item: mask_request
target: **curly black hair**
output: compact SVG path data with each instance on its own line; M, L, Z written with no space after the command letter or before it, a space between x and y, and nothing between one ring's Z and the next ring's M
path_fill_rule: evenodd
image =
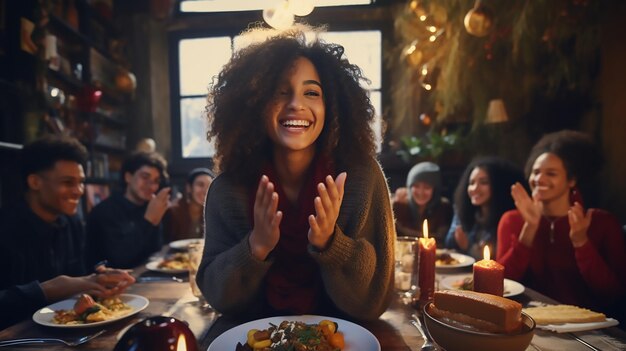
M67 136L46 135L24 146L22 153L22 164L21 171L22 179L26 182L27 177L32 174L52 169L57 161L73 161L85 167L88 159L88 152L84 145L80 143L77 139Z
M169 175L167 169L167 162L162 155L156 152L135 151L126 158L122 164L120 174L121 174L120 181L120 185L122 189L126 188L127 184L124 176L126 172L133 174L143 166L155 167L159 172L161 178L161 182L160 186L165 186L169 181Z
M476 168L480 168L486 172L489 178L491 191L491 197L488 204L488 217L483 219L486 228L495 231L501 216L505 212L516 207L511 195L511 186L518 181L528 189L527 183L521 168L507 160L496 157L482 157L473 160L465 169L456 188L454 196L455 200L455 208L463 229L468 232L476 224L478 207L472 204L467 191L471 172Z
M316 143L318 152L338 164L359 161L376 154L375 139L371 126L374 115L374 109L366 91L360 85L360 80L365 80L359 67L350 63L343 55L344 51L342 46L317 40L307 44L306 32L319 32L319 28L300 26L281 32L274 33L265 40L248 46L236 52L216 78L210 88L206 110L210 128L206 135L209 140L215 140L216 152L214 159L216 172L227 172L239 181L248 182L255 181L262 163L270 157L272 144L264 127L264 111L275 95L281 77L298 58L304 57L312 62L320 77L324 95L325 113L324 127ZM252 27L247 34L256 35L264 30Z
M550 153L555 155L563 162L567 175L568 180L576 179L576 185L586 198L593 198L595 182L595 177L602 168L604 164L604 158L601 152L589 135L582 132L571 130L563 130L546 134L535 144L531 150L525 166L525 172L527 179L530 175L535 161L541 154Z

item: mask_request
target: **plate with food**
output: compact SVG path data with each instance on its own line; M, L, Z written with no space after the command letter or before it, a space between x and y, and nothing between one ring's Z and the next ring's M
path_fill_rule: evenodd
M163 259L150 262L146 264L146 268L152 271L171 274L175 274L184 273L188 272L190 263L190 257L188 253L184 253L180 252L168 256Z
M615 326L620 323L616 320L611 318L607 318L605 314L577 306L560 304L554 305L536 306L525 308L522 310L532 317L537 324L537 328L553 331L559 333L587 331Z
M449 269L453 268L466 267L471 265L476 261L473 257L466 255L448 251L446 250L437 250L436 257L436 263L435 261L436 268Z
M149 304L149 300L143 296L131 294L122 294L108 298L102 299L93 299L90 295L82 294L77 297L54 303L35 312L32 318L35 323L46 326L62 328L89 328L111 323L128 317L136 314L145 309Z
M287 341L282 341L283 346L288 343L297 349L297 343L303 339L297 336L301 333L306 334L311 343L323 343L319 349L329 349L347 351L380 351L380 344L374 335L366 329L354 323L337 318L313 315L299 315L297 316L283 316L266 318L253 321L234 327L220 335L210 344L208 351L237 350L255 350L248 343L265 343L269 347L273 342L267 337L273 331L293 328L297 333L290 333L274 332L275 335L285 335L295 334L292 338L282 337Z
M471 273L466 275L455 275L446 277L440 280L440 290L473 290L473 278ZM523 285L513 280L508 279L504 278L504 297L509 297L518 295L524 292L525 288Z
M173 241L168 244L170 248L171 248L175 250L187 250L188 246L193 243L200 243L204 240L200 238L195 238L191 239L185 239L181 240Z

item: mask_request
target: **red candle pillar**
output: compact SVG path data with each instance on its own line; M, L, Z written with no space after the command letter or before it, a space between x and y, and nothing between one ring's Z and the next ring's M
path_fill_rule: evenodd
M484 259L473 264L473 291L502 296L504 291L504 266L495 261L490 259L490 254L489 247L485 245L484 252Z
M436 242L434 238L428 238L428 225L427 220L424 220L423 227L423 238L419 238L418 265L418 285L420 289L420 294L419 301L424 302L433 299L434 290L436 253Z

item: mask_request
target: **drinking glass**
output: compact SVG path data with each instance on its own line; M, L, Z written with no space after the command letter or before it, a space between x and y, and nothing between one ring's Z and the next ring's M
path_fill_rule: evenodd
M193 295L198 298L200 303L202 307L210 307L204 298L196 282L196 277L197 273L202 257L204 246L204 240L199 240L188 245L189 263L189 277L190 287Z
M395 288L401 292L407 292L411 290L415 290L417 281L416 273L416 256L418 248L418 238L405 236L396 238L395 253Z

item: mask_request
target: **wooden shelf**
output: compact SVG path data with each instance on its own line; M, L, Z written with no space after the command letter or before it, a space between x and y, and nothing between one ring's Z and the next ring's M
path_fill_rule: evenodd
M10 107L2 110L6 128L0 147L3 153L13 153L21 148L20 143L24 142L29 131L28 137L37 138L45 131L55 129L39 120L24 118L28 108L36 108L49 111L51 115L72 117L72 123L67 123L66 128L75 128L72 133L86 146L93 164L95 153L106 161L99 164L99 173L90 174L99 177L89 177L87 183L108 184L115 181L123 157L126 153L126 138L130 124L127 115L131 97L117 88L115 79L125 60L125 52L110 52L112 41L125 39L125 34L108 15L91 6L90 0L55 1L47 23L33 23L37 30L56 37L56 49L48 52L59 56L53 68L39 56L20 49L21 25L20 20L7 22L4 34L9 44L0 59L3 68L0 73L0 91L5 98L0 100ZM86 112L78 102L89 86L99 84L102 94L97 112ZM7 1L4 17L12 19L30 16L33 11L31 2ZM63 91L67 99L63 102L46 100L46 106L39 102L42 81ZM13 125L22 129L12 134ZM53 38L48 38L49 42L54 42Z
M51 14L50 17L50 24L53 28L57 29L64 34L65 34L84 45L90 45L91 41L84 35L77 30L72 27L66 22L64 20L57 17Z
M103 144L95 143L93 143L93 150L107 153L124 154L126 151L126 149L121 147L117 147Z
M93 112L93 114L97 119L98 120L108 124L112 126L121 127L126 127L129 123L125 120L120 119L115 117L109 116L103 113L99 112L95 111L97 112Z
M85 10L89 13L89 17L95 21L104 28L107 32L117 34L119 30L113 23L111 19L106 18L100 14L97 10L90 5L85 6Z
M49 76L62 82L77 90L79 90L84 86L83 82L76 78L72 76L69 76L61 72L48 68L48 72Z

